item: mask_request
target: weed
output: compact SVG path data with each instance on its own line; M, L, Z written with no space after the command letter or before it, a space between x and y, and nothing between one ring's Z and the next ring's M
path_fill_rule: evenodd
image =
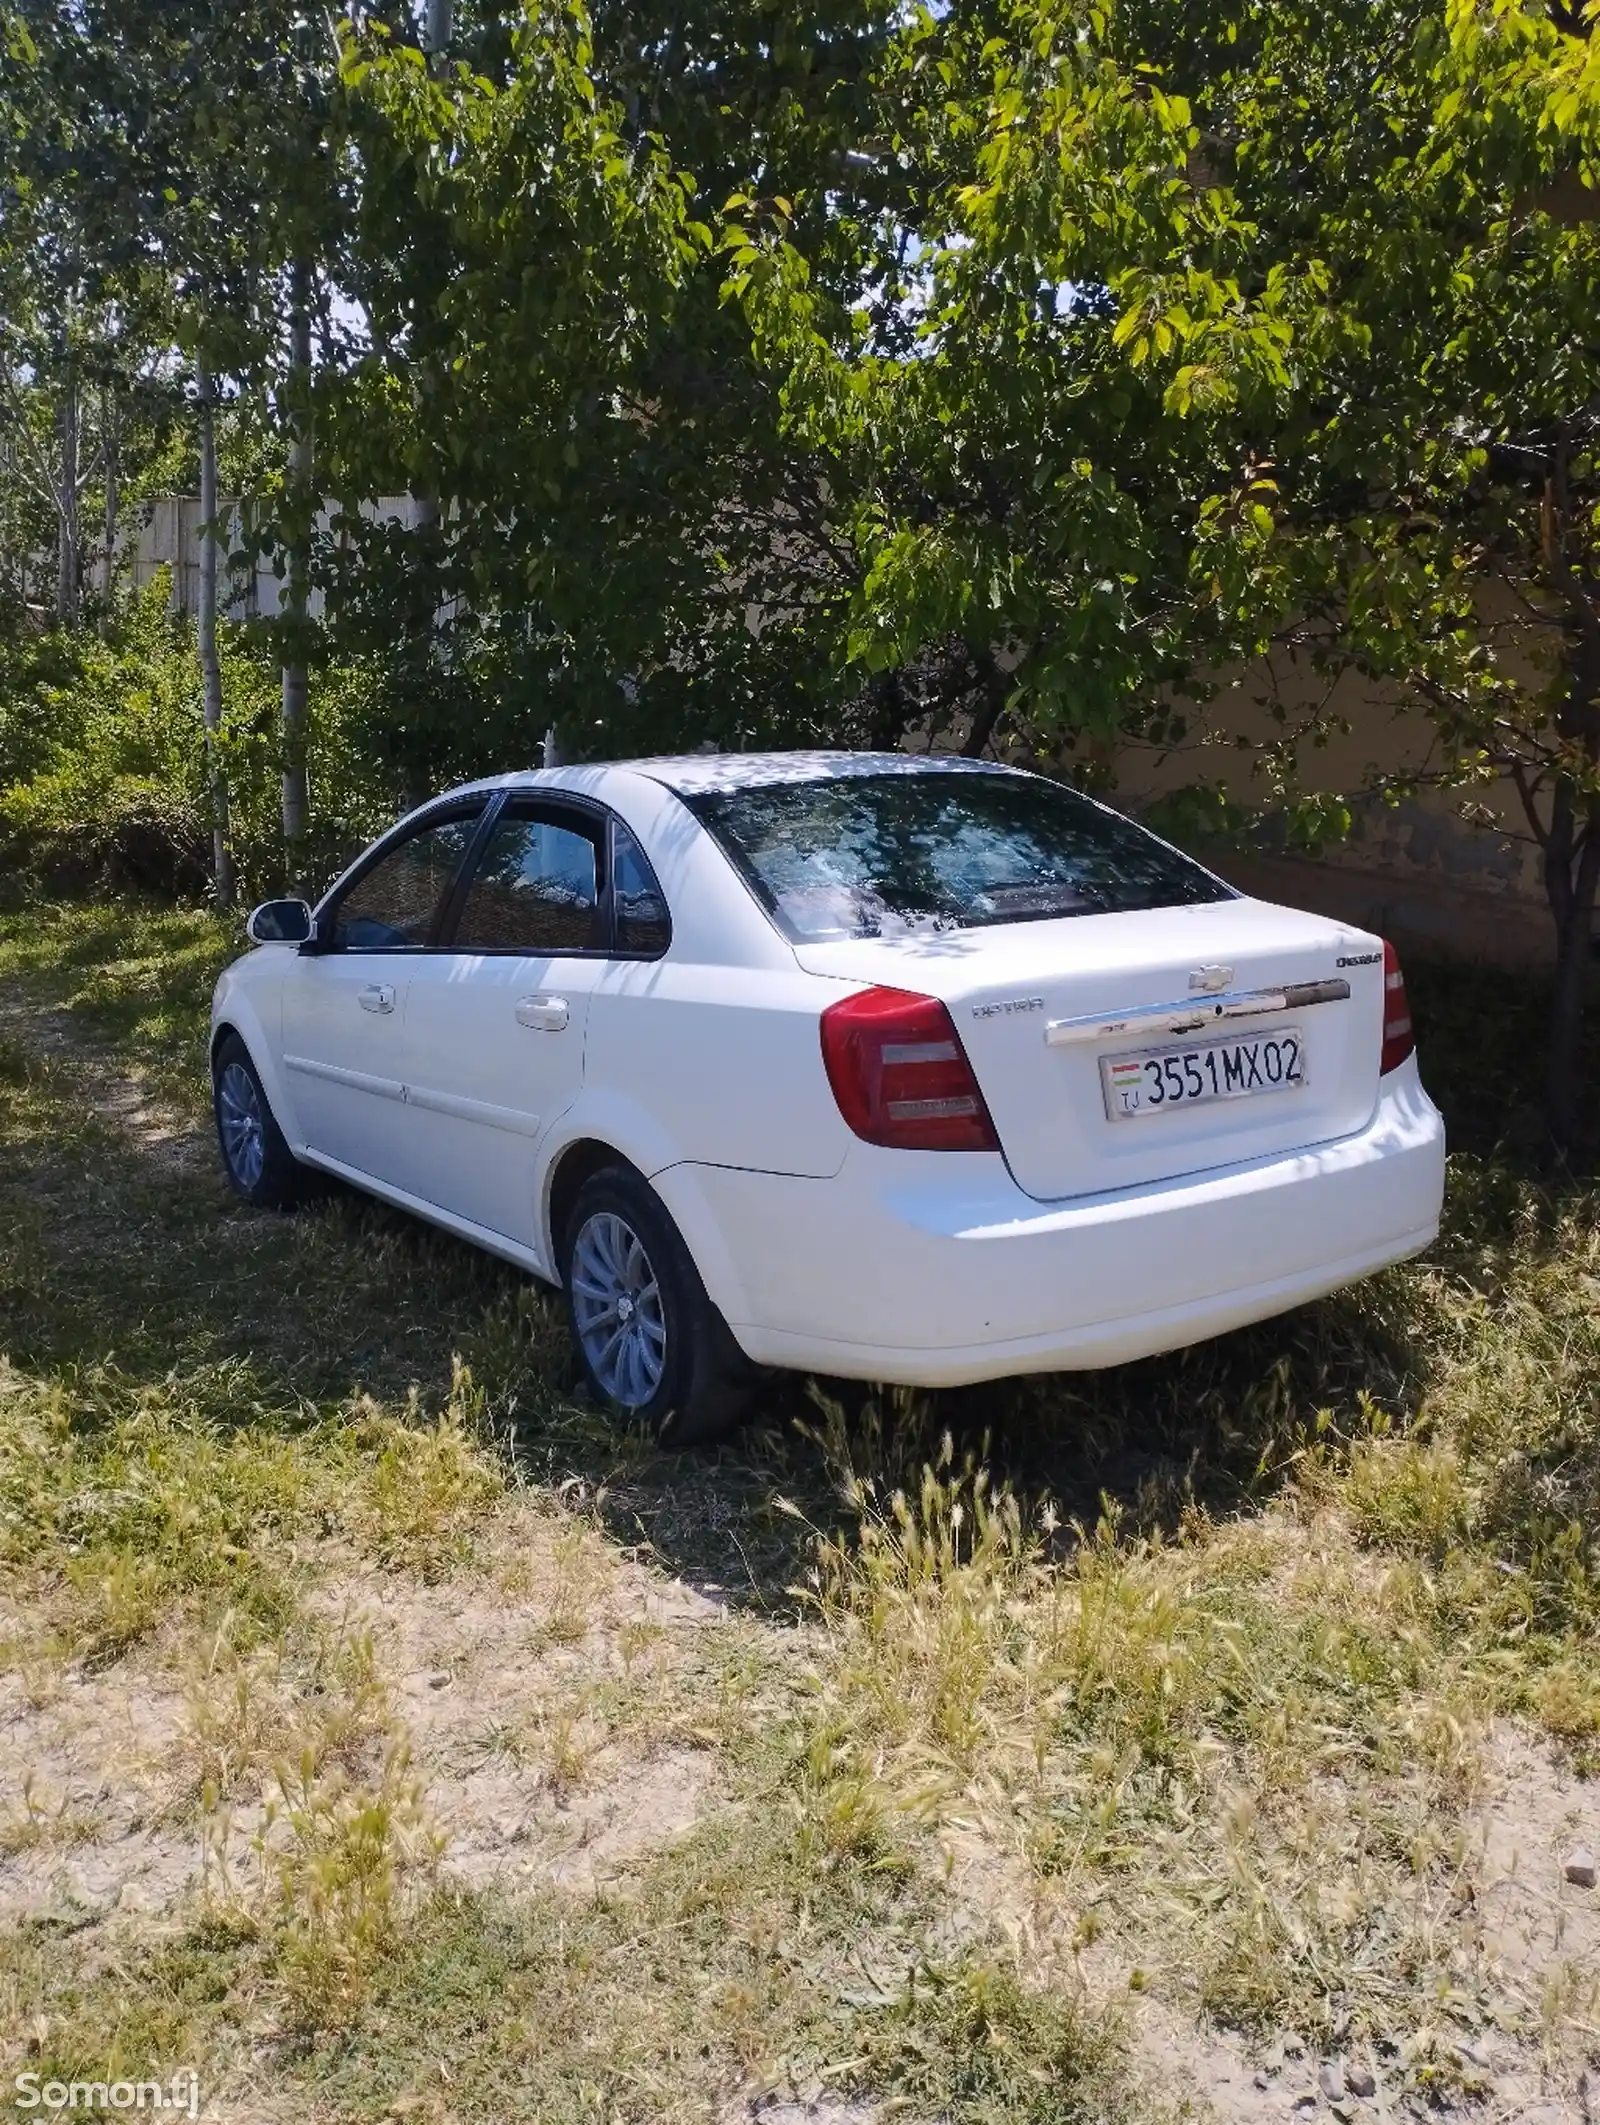
M405 1738L391 1731L375 1776L352 1777L315 1738L305 1741L296 1757L280 1759L265 1780L265 1799L256 1825L245 1834L242 1859L233 1814L210 1794L205 1826L208 1900L213 1917L262 1940L285 2024L301 2031L340 2029L358 2012L383 1961L394 1952L408 1911L433 1874L445 1845L428 1818Z
M351 1409L351 1434L371 1455L344 1517L364 1547L385 1564L404 1565L431 1580L468 1558L471 1531L503 1494L505 1478L484 1449L485 1401L469 1370L455 1358L446 1405L431 1426L423 1417L420 1394L413 1389L405 1418L397 1420L363 1399Z
M68 1847L95 1839L102 1829L98 1818L73 1807L67 1794L53 1799L40 1791L35 1775L31 1771L24 1776L18 1804L8 1805L0 1819L0 1857L9 1857L42 1847Z
M1102 2125L1123 2110L1114 2086L1115 2025L1093 2011L1072 1987L1040 1992L1021 1983L1016 1972L971 1952L953 1962L915 1967L897 1995L859 2020L859 2054L837 2070L836 2078L864 2091L893 2087L913 2114L979 2125Z

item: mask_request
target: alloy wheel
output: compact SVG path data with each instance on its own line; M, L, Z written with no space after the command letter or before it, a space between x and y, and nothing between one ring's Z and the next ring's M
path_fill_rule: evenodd
M233 1178L243 1190L253 1189L261 1179L265 1156L264 1120L260 1093L253 1077L240 1061L228 1062L217 1083L218 1120L224 1154Z
M577 1233L570 1269L572 1310L577 1337L602 1392L625 1409L645 1408L659 1390L666 1369L667 1335L661 1288L642 1241L623 1217L607 1210L592 1215Z

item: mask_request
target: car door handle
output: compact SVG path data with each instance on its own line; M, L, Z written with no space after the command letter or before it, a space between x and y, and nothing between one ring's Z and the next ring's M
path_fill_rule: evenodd
M358 991L358 1001L363 1009L370 1012L385 1014L393 1012L395 1001L395 990L391 984L371 984Z
M534 1029L556 1031L564 1029L569 1022L570 1012L567 999L557 996L540 994L520 998L515 1007L515 1017L519 1024Z

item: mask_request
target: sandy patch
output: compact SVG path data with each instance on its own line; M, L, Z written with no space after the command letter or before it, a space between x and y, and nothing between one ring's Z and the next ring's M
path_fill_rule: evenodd
M140 1664L97 1673L64 1672L46 1702L32 1703L12 1676L0 1708L0 1925L37 1922L80 1926L118 1911L162 1911L199 1877L201 1857L197 1830L172 1815L181 1779L179 1759L185 1722L185 1699L163 1678Z

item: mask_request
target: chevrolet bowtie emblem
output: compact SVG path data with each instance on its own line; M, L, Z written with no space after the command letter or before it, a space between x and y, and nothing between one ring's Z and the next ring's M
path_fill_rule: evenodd
M1210 965L1191 971L1188 982L1189 989L1193 992L1212 994L1224 991L1230 987L1234 978L1234 968L1221 965Z

